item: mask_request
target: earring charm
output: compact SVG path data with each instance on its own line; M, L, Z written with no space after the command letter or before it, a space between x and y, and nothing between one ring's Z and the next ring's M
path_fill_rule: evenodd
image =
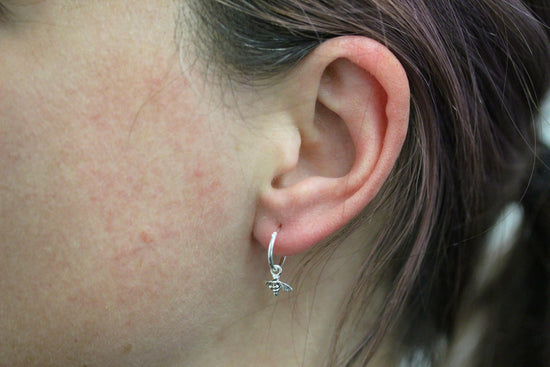
M291 286L279 280L282 272L282 267L286 259L286 256L283 257L278 265L274 264L273 257L273 250L275 242L277 236L277 232L273 232L269 245L268 252L268 266L269 264L271 274L273 279L265 282L267 287L272 290L274 296L278 296L279 292L282 290L286 292L290 292L293 290Z

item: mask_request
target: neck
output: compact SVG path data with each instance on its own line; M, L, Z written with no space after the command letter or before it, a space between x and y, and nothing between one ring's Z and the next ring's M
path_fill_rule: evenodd
M357 241L350 237L328 256L326 261L320 261L302 266L306 259L296 256L287 259L281 280L290 284L295 290L291 292L280 292L276 298L267 287L261 294L255 311L214 330L198 359L187 365L204 367L217 366L289 366L324 366L329 358L334 335L352 284L361 265L363 249L356 246ZM373 366L386 365L385 357L376 356ZM266 280L271 278L267 270Z

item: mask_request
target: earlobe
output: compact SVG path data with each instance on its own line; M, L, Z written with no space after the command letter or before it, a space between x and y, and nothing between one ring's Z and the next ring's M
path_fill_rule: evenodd
M410 97L407 77L400 63L386 47L376 41L363 37L347 36L330 40L324 43L308 56L291 76L291 85L299 89L298 94L305 95L307 103L301 106L305 112L299 115L307 117L294 122L300 134L299 147L294 147L293 154L300 154L290 158L295 164L282 170L273 170L282 173L272 178L260 195L254 227L254 236L262 245L267 246L272 233L279 230L275 253L281 255L293 255L304 251L342 228L368 204L377 194L392 170L404 142L408 126Z

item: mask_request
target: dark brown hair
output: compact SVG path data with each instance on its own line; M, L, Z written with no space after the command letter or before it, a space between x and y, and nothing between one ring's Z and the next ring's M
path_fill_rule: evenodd
M395 54L407 72L412 94L410 128L402 153L390 178L378 197L353 224L360 223L365 217L392 212L365 262L342 321L341 328L361 317L361 310L368 302L374 279L385 279L392 287L377 321L365 331L350 355L338 354L338 339L330 364L340 366L365 365L381 339L397 320L404 336L401 342L402 351L423 348L429 354L435 340L442 336L452 342L460 307L490 307L493 322L501 322L487 331L484 341L486 348L474 361L479 366L546 365L544 350L549 344L548 329L543 326L549 312L548 262L550 237L541 221L548 217L550 206L542 192L549 192L548 167L535 155L544 150L537 137L535 122L540 102L550 83L548 23L550 8L545 1L493 0L196 0L191 2L195 42L205 60L211 60L215 68L239 83L253 83L274 78L288 71L324 40L343 35L363 35L383 43ZM512 202L525 202L524 231L513 251L514 256L498 279L464 306L465 292L487 233L505 207ZM545 177L537 190L526 190L534 177ZM514 302L498 308L499 303L510 301Z

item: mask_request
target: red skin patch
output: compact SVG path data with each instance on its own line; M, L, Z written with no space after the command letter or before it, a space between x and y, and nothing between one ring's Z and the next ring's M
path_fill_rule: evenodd
M145 230L140 233L140 237L139 235L141 241L146 244L152 244L154 241L154 239L151 233Z

